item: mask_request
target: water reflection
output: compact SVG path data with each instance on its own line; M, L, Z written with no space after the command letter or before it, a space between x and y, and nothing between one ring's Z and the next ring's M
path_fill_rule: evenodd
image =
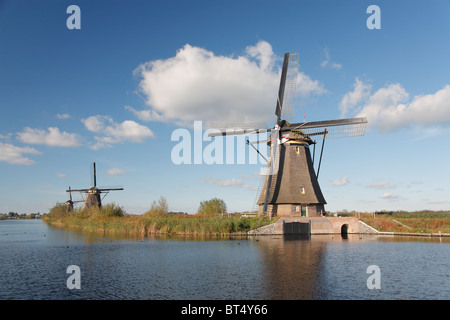
M264 275L267 285L267 299L317 299L323 296L322 288L321 284L323 281L321 270L325 268L324 263L324 257L328 244L333 241L338 242L349 240L352 241L360 241L359 237L348 235L345 240L339 235L316 235L312 236L300 235L287 235L283 236L268 236L260 237L255 240L259 244L261 260Z
M316 271L321 263L322 254L325 247L324 243L320 241L311 242L309 237L282 236L276 237L266 237L258 239L262 266L262 270L266 284L267 296L268 299L313 299L319 295L316 291L320 275Z

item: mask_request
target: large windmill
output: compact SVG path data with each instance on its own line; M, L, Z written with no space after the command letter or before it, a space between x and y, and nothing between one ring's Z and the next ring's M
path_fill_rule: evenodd
M318 177L325 138L333 138L359 136L364 135L367 118L358 118L296 123L290 123L283 119L291 113L294 101L299 61L299 53L285 53L284 60L275 111L276 123L273 128L250 123L233 125L216 123L212 123L210 136L241 135L247 135L270 132L269 140L264 140L270 148L270 158L268 162L267 174L263 177L264 185L260 190L257 199L258 213L270 216L274 215L281 216L318 216L324 213L325 199L321 191L318 181ZM314 145L322 138L322 148L317 173L315 170L309 146Z
M123 190L123 187L111 188L98 188L96 184L96 165L94 161L93 166L93 187L86 189L70 189L65 192L71 192L78 191L82 193L86 193L86 197L85 197L83 209L86 209L95 206L101 207L101 202L107 194L111 191ZM102 198L101 194L105 194ZM65 204L67 205L68 200ZM70 202L72 199L70 197ZM68 206L69 207L70 203ZM73 208L73 203L72 206Z

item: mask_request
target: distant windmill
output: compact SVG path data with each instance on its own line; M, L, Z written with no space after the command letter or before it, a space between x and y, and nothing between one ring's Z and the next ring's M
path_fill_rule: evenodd
M65 191L68 192L69 192L70 198L70 199L65 202L65 204L67 207L67 212L69 212L73 211L74 204L80 202L84 202L82 201L73 201L72 198L72 193L70 192L74 191L70 189L72 188L69 186L69 189Z
M113 188L98 188L96 185L96 165L94 161L93 166L93 187L86 189L77 189L71 190L69 186L69 190L65 191L68 192L77 191L86 193L86 197L85 197L83 209L89 208L93 206L101 207L101 202L104 198L110 191L114 191L123 190L123 187ZM103 192L104 196L102 198L101 195ZM72 200L71 198L66 204ZM72 206L73 208L73 203Z
M358 136L364 135L367 118L359 118L297 123L290 123L282 119L291 112L294 100L298 70L299 58L299 53L285 53L275 112L277 122L273 128L254 123L229 124L213 123L209 126L212 130L209 136L246 135L270 132L269 140L250 142L246 141L261 155L259 151L252 144L266 142L270 149L267 174L263 177L264 187L261 182L256 202L259 213L270 216L274 215L281 216L317 216L324 212L325 201L318 182L318 177L322 156L325 137L332 138ZM314 169L314 161L308 146L317 144L311 137L315 139L323 139L322 146L317 174Z

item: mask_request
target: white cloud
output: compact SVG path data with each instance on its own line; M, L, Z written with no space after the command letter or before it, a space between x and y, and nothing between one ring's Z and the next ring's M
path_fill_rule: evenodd
M330 57L330 53L328 48L325 48L324 50L325 60L320 63L322 64L320 64L322 68L329 67L333 69L338 70L342 68L342 65L338 63L332 62Z
M86 129L90 131L102 135L100 136L95 136L96 143L91 148L95 150L102 148L109 147L113 144L126 141L135 142L142 142L146 139L155 137L154 133L147 127L139 124L137 122L130 120L126 120L121 123L116 123L111 117L100 115L96 115L81 120L85 126Z
M302 72L299 72L297 77L296 90L300 95L305 96L312 94L320 95L328 92L318 80L311 80L311 78L307 75Z
M65 120L70 118L71 116L69 114L65 113L66 114L56 114L56 116L58 119Z
M226 187L230 187L243 188L251 190L257 190L257 188L255 185L249 184L244 181L240 179L235 178L229 179L216 179L206 178L202 180L201 179L200 183L207 183L212 184L218 186Z
M57 173L57 176L60 178L65 178L66 176L66 174L61 173Z
M177 51L176 55L170 58L150 61L140 65L134 72L141 78L139 88L145 98L148 109L139 111L129 106L124 108L132 112L142 120L171 122L183 125L190 125L195 120L241 122L274 121L274 112L279 83L280 67L275 67L281 59L275 55L270 44L264 41L260 41L254 46L247 47L244 54L236 57L220 56L204 49L187 44ZM315 94L321 94L326 91L319 82L300 72L298 77L297 92L302 95Z
M254 46L248 46L246 49L247 54L251 57L259 60L259 65L262 70L272 70L277 59L276 55L273 53L272 46L268 42L264 41L260 41Z
M35 129L27 127L21 132L17 133L17 137L21 142L33 144L41 144L50 146L67 147L75 147L80 145L80 137L76 134L67 133L66 131L60 132L57 127L49 127L48 131L40 129Z
M382 199L391 200L395 200L399 199L399 195L394 193L384 193L380 196Z
M431 134L435 135L437 127L440 129L450 126L450 85L447 85L442 89L432 94L420 95L415 96L410 100L410 95L398 82L387 86L378 90L368 98L365 104L358 112L357 117L368 117L368 126L376 128L381 131L394 131L401 128L407 128L413 126L417 126L431 130Z
M387 181L379 181L381 182L377 182L370 184L367 185L367 188L378 189L378 190L391 189L396 187L392 185Z
M109 122L111 123L113 122L112 118L105 116L99 115L95 115L97 116L91 116L85 119L80 120L85 126L86 129L92 132L99 132L103 130L106 126L105 122Z
M125 173L126 171L122 169L116 168L111 168L107 170L107 174L110 175L121 175Z
M37 150L30 147L18 147L11 144L5 143L0 143L0 160L11 164L26 165L30 165L36 162L22 155L26 154L42 154Z
M366 101L370 94L371 86L362 82L359 78L355 79L354 87L353 91L346 93L340 103L339 108L341 112L341 117L345 117L348 112L349 112L359 104Z
M332 183L333 186L341 186L349 184L350 182L347 176L345 176L333 182Z
M159 121L163 120L160 114L150 109L142 110L136 110L130 106L125 106L125 109L131 112L138 118L141 120L146 121Z

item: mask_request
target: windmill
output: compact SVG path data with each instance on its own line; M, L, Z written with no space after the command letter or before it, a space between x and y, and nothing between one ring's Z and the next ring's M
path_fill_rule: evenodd
M261 153L252 145L265 141L270 148L270 156L267 168L267 172L262 178L256 201L258 208L258 213L272 217L272 215L283 216L319 216L323 213L326 202L319 185L318 179L325 138L334 138L360 136L364 135L367 118L357 118L295 123L290 123L283 119L291 113L295 94L299 60L299 53L285 53L275 111L276 125L272 128L255 123L246 123L233 125L217 123L211 123L209 136L246 135L270 132L270 136L268 140L252 142L247 141L261 156ZM317 173L314 168L315 144L322 139L322 146ZM311 156L310 145L314 146L313 159Z
M101 202L107 194L111 191L123 190L123 187L111 188L98 188L96 184L96 165L94 161L93 166L93 187L86 189L75 189L71 190L70 187L66 192L78 191L82 193L86 193L86 197L85 197L83 209L89 208L93 206L101 207ZM70 196L70 200L65 202L66 204L73 199ZM103 198L100 194L104 194ZM73 202L72 207L73 209ZM69 207L70 203L68 206Z
M73 201L72 198L72 193L70 192L74 191L70 189L72 188L69 186L69 189L65 191L68 192L69 192L70 198L70 199L65 202L65 204L67 207L67 212L69 212L73 211L73 208L74 204L80 202L84 202L79 200L77 201Z

